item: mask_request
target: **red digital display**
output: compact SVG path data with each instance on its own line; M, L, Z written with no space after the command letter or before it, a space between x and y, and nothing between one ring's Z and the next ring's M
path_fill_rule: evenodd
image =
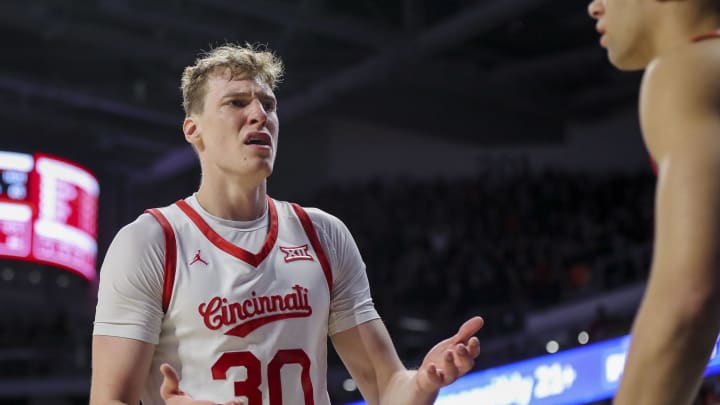
M5 257L35 261L55 265L75 272L90 280L96 277L95 267L97 252L97 218L99 187L97 180L87 169L66 160L43 154L32 155L7 152L0 152L0 257Z
M3 202L0 205L0 256L22 257L26 257L30 254L31 246L32 216L32 210L29 205Z

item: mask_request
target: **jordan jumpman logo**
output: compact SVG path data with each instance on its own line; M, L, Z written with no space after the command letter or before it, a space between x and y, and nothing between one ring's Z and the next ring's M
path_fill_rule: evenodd
M208 263L209 262L207 262L201 258L200 254L200 250L198 250L191 262L190 261L189 265L193 265L195 263L200 262L206 265L207 267Z

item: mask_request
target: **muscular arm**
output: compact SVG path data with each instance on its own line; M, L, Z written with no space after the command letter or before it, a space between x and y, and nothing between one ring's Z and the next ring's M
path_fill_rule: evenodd
M108 405L125 404L132 405L139 404L141 392L150 371L152 356L155 345L137 340L110 336L94 336L92 344L92 380L90 396L90 405Z
M366 401L371 405L385 404L390 405L413 405L432 404L441 386L448 385L469 371L479 352L479 340L473 336L483 326L483 319L476 317L467 321L456 335L441 342L431 349L418 371L407 371L398 357L388 332L373 307L364 266L359 251L348 230L340 220L318 210L310 209L309 211L326 249L333 269L334 283L332 292L329 331L334 346L359 388Z
M432 404L440 388L453 382L471 369L474 359L479 353L479 342L476 337L472 337L483 325L482 318L476 317L466 322L457 334L441 342L430 350L418 371L410 371L405 368L398 357L389 335L383 323L379 320L370 321L336 334L332 336L333 345L352 376L366 401L371 405L413 405Z
M641 98L641 118L646 142L657 162L659 171L656 200L656 224L653 262L646 292L633 327L632 340L621 385L615 400L618 405L635 405L690 404L699 386L720 326L720 161L720 74L720 57L694 48L685 54L659 62L647 71Z
M331 339L335 348L357 385L363 396L370 405L376 405L380 403L381 391L384 387L383 382L389 381L395 373L405 371L405 369L397 355L389 335L383 323L379 320L373 320L333 335Z
M160 371L150 370L155 344L157 343L163 314L161 306L164 256L164 240L162 230L155 220L147 214L118 232L109 248L101 269L92 350L92 368L91 405L122 404L137 405L151 372L156 373Z

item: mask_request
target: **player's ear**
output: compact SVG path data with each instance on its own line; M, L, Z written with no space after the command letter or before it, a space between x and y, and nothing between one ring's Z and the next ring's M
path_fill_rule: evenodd
M200 132L199 126L197 120L191 115L185 117L185 119L182 126L186 141L197 147L201 141Z

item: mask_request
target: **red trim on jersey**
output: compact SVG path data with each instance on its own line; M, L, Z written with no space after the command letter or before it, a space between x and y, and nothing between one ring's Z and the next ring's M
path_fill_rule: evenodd
M255 267L262 263L272 250L276 242L278 234L278 218L276 208L272 199L267 197L270 220L269 230L264 243L260 251L256 255L229 242L216 233L198 213L184 200L180 200L176 202L178 206L192 221L210 242L220 249L233 256Z
M709 33L699 35L692 38L692 42L698 42L703 40L716 38L720 38L720 29L717 30Z
M314 226L306 211L302 207L295 203L291 203L292 207L299 219L306 234L310 241L312 246L316 253L325 275L330 293L332 294L333 282L333 278L331 268Z
M145 211L153 216L159 223L162 227L165 239L164 277L163 293L162 298L162 307L164 312L166 312L169 306L174 284L176 268L176 261L177 255L175 234L170 224L164 215L157 209L150 209Z

